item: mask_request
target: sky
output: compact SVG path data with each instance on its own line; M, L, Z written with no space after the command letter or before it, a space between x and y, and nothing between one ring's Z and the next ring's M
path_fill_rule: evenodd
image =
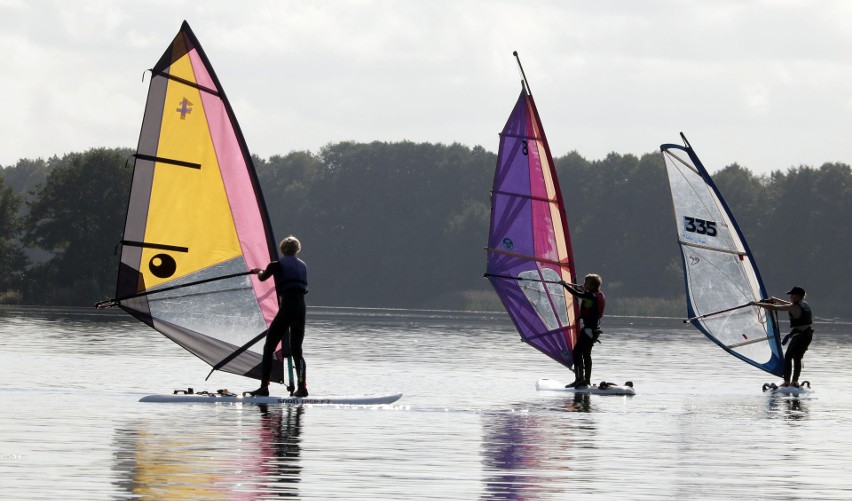
M183 20L188 21L207 54L232 105L251 151L264 158L301 149L317 153L326 144L342 141L409 141L479 146L496 153L500 132L522 88L513 51L518 51L555 158L573 151L592 161L613 153L640 155L657 151L661 143L679 143L682 130L711 173L735 162L759 174L802 165L817 167L826 162L852 162L852 2L841 0L719 0L707 1L621 0L427 0L199 1L163 0L0 0L0 165L9 166L24 158L44 158L99 147L136 147L152 68L175 36Z

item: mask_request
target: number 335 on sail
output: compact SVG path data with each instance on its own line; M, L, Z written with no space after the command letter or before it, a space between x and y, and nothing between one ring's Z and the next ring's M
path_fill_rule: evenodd
M716 222L687 216L684 216L684 229L686 232L695 233L712 237L717 236Z

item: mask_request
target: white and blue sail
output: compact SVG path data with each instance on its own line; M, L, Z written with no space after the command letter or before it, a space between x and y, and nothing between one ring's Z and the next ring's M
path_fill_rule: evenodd
M779 376L783 375L783 353L777 321L770 311L747 304L767 297L755 260L733 215L712 179L685 137L681 134L685 145L664 144L660 147L664 158L672 197L678 240L682 255L689 321L700 331L730 354L769 373Z

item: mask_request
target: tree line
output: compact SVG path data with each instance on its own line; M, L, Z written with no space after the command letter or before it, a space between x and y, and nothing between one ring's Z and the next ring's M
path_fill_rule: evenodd
M302 258L309 264L310 305L500 310L500 304L483 277L490 206L488 197L497 156L481 147L407 142L341 143L329 144L317 152L301 151L254 160L277 239L292 233L303 241ZM24 160L0 170L0 303L87 305L114 295L117 261L132 170L132 150L100 148L43 160ZM613 153L600 160L587 160L575 151L554 160L561 183L578 272L602 274L610 313L629 315L684 315L685 309L682 270L664 164L659 152L638 156ZM759 176L734 163L712 174L737 219L760 268L769 293L780 297L793 284L806 288L818 317L847 317L850 270L844 263L852 241L846 220L852 209L852 172L847 164L827 163L818 168L802 166Z

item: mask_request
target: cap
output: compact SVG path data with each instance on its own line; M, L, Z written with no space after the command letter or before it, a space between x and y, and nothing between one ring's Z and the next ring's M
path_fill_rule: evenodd
M805 291L802 287L795 286L789 290L786 294L791 295L798 295L803 296L805 295Z

